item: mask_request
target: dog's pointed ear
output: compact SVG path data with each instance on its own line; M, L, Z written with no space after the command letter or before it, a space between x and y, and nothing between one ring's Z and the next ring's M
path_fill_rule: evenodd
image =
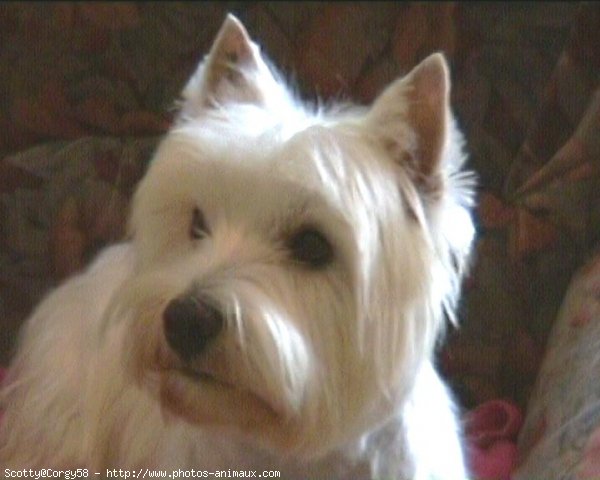
M242 23L230 13L226 18L218 33L209 53L202 61L182 92L183 99L181 111L182 116L194 117L200 115L204 109L211 109L230 102L262 104L265 100L267 91L275 81L271 72L262 58L258 47L250 38Z
M437 53L426 58L407 75L391 84L375 101L370 112L371 120L375 123L385 147L396 161L406 166L415 177L417 184L428 190L439 187L443 155L448 139L451 118L450 107L450 83L448 67L444 55Z

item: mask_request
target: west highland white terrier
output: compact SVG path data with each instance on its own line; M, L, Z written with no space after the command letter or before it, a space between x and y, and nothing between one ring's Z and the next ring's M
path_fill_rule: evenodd
M94 478L111 478L114 469L136 473L143 468L189 473L281 471L281 478L467 479L458 422L452 398L433 366L436 344L447 318L453 318L473 236L471 175L461 170L466 156L449 107L449 70L442 54L431 55L406 76L393 82L370 106L310 107L300 102L266 62L240 22L230 15L221 28L212 48L183 91L179 116L161 144L133 199L129 242L107 248L86 271L65 282L45 299L26 323L3 393L3 415L0 436L0 464L5 474L20 469L82 469Z

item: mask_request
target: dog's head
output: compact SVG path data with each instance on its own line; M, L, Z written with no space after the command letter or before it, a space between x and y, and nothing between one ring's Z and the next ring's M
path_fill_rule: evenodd
M459 171L464 158L449 108L449 79L445 59L436 53L403 78L391 84L370 107L309 108L298 101L266 63L238 19L227 17L211 50L185 88L179 118L161 145L135 196L131 225L137 259L136 272L120 296L133 314L124 350L139 382L153 390L164 407L194 425L226 427L252 437L268 447L314 456L374 428L389 417L409 390L421 363L431 356L445 313L452 313L474 229L467 209L471 201L468 177Z

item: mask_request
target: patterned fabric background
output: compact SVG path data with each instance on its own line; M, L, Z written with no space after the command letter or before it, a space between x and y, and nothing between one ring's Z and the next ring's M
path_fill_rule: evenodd
M596 380L600 371L600 254L579 271L569 288L564 302L547 344L546 356L528 408L528 414L519 439L522 464L516 469L514 480L544 479L593 480L600 478L600 389Z
M494 398L509 398L524 408L539 369L547 337L572 274L598 245L600 228L600 6L595 3L522 3L284 2L28 3L0 3L0 362L7 363L20 323L47 288L81 267L104 244L122 237L128 201L159 137L168 128L174 101L189 75L206 52L227 11L237 14L274 62L289 73L301 92L308 97L349 97L368 103L389 81L406 72L432 51L443 50L451 62L453 85L453 102L471 154L470 165L479 175L478 241L475 268L467 282L461 328L449 335L447 345L440 353L440 363L467 409Z

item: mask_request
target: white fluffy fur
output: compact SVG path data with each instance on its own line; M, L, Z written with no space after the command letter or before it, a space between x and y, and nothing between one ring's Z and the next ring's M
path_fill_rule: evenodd
M49 294L27 322L3 394L4 417L0 429L0 464L1 468L114 468L279 469L285 478L396 478L461 480L467 478L452 399L432 366L433 352L446 315L453 317L460 281L474 232L469 213L471 194L469 178L460 171L463 161L462 144L447 107L447 70L440 54L429 58L409 76L392 84L370 108L311 109L298 102L267 66L237 19L228 17L210 53L184 91L180 118L160 146L135 196L131 218L131 242L107 248L88 269ZM219 380L192 380L181 372L182 361L170 350L163 334L163 311L170 300L190 290L213 300L225 312L226 328L187 367ZM307 223L320 229L334 247L333 263L314 271L291 262L285 241L295 231ZM188 235L193 208L201 207L211 232L204 240L191 240ZM441 145L430 160L419 157L429 142ZM434 115L418 110L420 101L432 103Z

